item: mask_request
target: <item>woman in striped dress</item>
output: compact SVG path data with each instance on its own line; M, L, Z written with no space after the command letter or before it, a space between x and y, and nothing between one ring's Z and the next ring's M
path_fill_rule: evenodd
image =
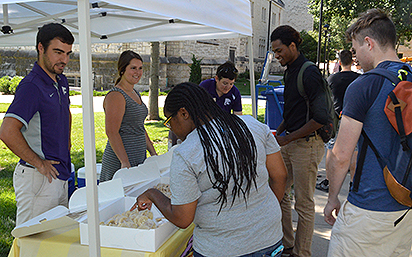
M143 73L143 61L139 54L129 50L123 52L118 61L118 78L113 88L106 96L103 105L105 112L105 127L108 140L102 159L102 168L100 178L100 182L111 180L115 172L121 168L129 168L141 164L146 158L146 149L152 155L157 155L153 145L144 127L144 121L148 113L147 107L142 101L140 94L134 89L134 85L138 83Z

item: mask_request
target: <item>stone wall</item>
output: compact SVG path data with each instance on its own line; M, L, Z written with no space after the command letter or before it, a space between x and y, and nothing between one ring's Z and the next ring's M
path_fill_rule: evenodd
M193 54L198 59L202 59L201 65L202 69L202 78L206 79L214 76L218 66L228 60L233 60L241 74L249 69L249 54L247 37L238 37L240 38L176 41L160 42L160 78L159 85L161 89L189 80L190 74L190 66ZM103 90L112 87L116 77L117 58L124 50L134 50L144 58L144 74L137 87L146 90L148 89L150 69L150 55L151 47L150 42L134 42L130 43L93 44L91 49L92 53L94 88ZM253 37L255 72L261 72L267 49L268 35L275 27L281 24L287 15L284 8L275 2L267 0L250 0L253 11L252 15ZM18 48L0 48L0 76L7 75L16 75L25 76L31 69L34 62L38 57L34 47L20 47ZM79 84L80 76L79 57L78 59L79 46L74 44L73 49L74 53L65 71L72 84ZM272 66L272 72L279 72L283 70L276 61ZM292 0L288 0L287 4L291 7ZM300 22L307 23L301 19Z
M4 49L0 48L0 77L7 75L10 76L26 76L31 70L35 61L37 60L37 53L35 50L19 49ZM93 88L99 90L106 90L112 87L117 77L117 62L119 55L118 53L93 53L92 58ZM185 62L182 58L167 58L161 57L159 72L159 86L162 91L168 86L174 85L188 80L190 75L190 70L189 63ZM80 71L79 52L74 52L66 68L64 74L69 78L69 83L73 84L80 85ZM148 90L149 86L150 68L150 56L142 53L143 63L143 75L136 87L140 91Z
M31 51L11 49L6 49L4 50L0 49L0 77L7 75L10 76L14 76L18 75L21 76L25 76L32 68L34 63L37 59L37 51Z
M285 25L286 24L291 26L300 32L301 30L312 31L313 29L313 18L311 14L309 14L309 10L308 6L309 2L308 0L285 0L285 7L286 13L283 21Z

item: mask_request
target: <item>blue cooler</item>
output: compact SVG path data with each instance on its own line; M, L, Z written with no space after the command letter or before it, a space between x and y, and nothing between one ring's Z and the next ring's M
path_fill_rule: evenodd
M76 188L75 185L75 167L73 163L71 163L71 172L70 176L68 180L68 198L70 198L73 193L74 192Z
M77 174L77 182L78 188L84 187L86 182L85 181L85 167L81 167L83 168L79 168ZM97 184L99 184L100 175L101 171L101 163L97 163L96 165L97 179Z
M262 91L261 94L266 97L266 105L265 118L265 122L271 129L275 130L279 126L283 119L284 100L283 96L284 92L284 86L277 86L279 87L275 87L272 89L267 89L266 91Z

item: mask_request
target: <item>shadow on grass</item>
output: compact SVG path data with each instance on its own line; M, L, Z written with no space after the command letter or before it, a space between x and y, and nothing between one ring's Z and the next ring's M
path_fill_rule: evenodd
M76 172L79 168L80 168L85 166L84 157L84 150L80 150L82 151L72 151L71 154L71 162L74 164ZM103 156L104 149L96 149L96 163L101 163L102 159L102 154Z

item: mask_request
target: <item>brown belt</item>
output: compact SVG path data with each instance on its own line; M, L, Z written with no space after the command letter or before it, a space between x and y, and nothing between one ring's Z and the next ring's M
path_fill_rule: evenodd
M306 136L302 137L303 138L307 138L308 136L308 138L316 136L316 132L312 132L312 133ZM293 132L285 131L285 134L288 135Z

